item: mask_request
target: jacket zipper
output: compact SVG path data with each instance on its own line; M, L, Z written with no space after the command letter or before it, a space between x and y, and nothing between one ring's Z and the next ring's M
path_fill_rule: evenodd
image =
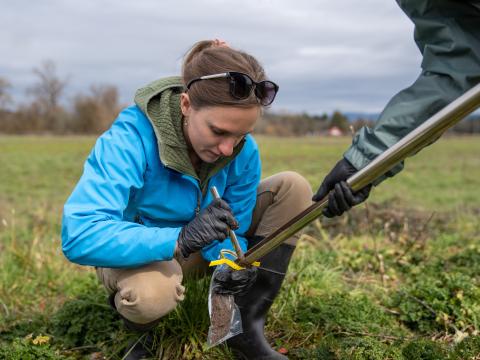
M164 167L169 169L183 174L184 175L188 176L193 179L196 180L195 186L197 191L197 204L195 210L195 215L198 215L200 211L202 198L202 191L201 191L198 178L195 178L190 175L184 174L173 167L169 166L168 164L164 163Z
M195 215L197 216L199 214L201 205L202 197L202 193L200 189L198 187L197 189L197 195L198 193L197 200L197 206L195 210Z

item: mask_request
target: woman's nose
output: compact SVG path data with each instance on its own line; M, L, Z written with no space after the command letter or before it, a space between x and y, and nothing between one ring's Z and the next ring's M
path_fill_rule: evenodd
M231 138L225 138L227 139L223 139L221 143L218 146L218 148L222 156L228 156L232 155L234 146L235 146L235 139Z

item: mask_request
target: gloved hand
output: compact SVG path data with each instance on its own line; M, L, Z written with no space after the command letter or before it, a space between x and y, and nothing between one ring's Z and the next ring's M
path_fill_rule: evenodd
M230 207L223 199L214 199L211 203L198 214L194 219L184 226L180 233L177 242L177 246L185 259L191 254L200 250L215 240L225 240L229 235L229 229L234 230L238 228L238 223L234 217Z
M225 265L216 268L213 274L213 292L225 295L242 295L246 294L257 278L257 268L254 266L240 270L235 270Z
M352 175L357 172L356 168L343 158L343 159L339 161L325 178L322 183L317 192L312 199L314 201L320 201L329 193L328 203L327 207L323 210L323 215L330 218L339 215L364 201L368 198L371 189L371 185L368 185L357 192L353 193L351 188L345 181Z

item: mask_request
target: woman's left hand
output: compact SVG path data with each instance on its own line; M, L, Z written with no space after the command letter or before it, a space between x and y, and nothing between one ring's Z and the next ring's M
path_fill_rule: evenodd
M257 268L254 266L240 270L234 270L227 266L223 266L214 270L213 279L213 292L225 295L242 295L246 294L255 281L257 276Z

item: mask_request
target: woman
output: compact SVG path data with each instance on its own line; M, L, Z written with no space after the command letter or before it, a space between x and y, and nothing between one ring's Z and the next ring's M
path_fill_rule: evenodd
M171 77L158 80L137 91L134 105L121 112L110 129L98 139L85 164L83 175L64 207L62 237L63 253L72 262L96 267L98 277L110 294L111 303L131 330L149 331L184 298L183 275L195 272L204 272L209 261L217 259L221 249L233 249L228 237L229 228L235 229L241 246L244 251L310 205L312 193L308 182L296 173L286 172L275 175L260 182L260 161L257 146L250 133L261 115L262 109L273 102L279 86L267 79L264 70L253 56L228 46L223 42L216 40L196 43L185 57L181 77ZM266 315L281 285L297 240L295 236L261 260L261 268L241 270L233 277L215 279L218 291L234 294L236 302L241 309L244 333L229 340L228 345L242 358L285 359L271 348L264 336L263 329ZM208 189L215 185L222 199L213 200ZM129 354L139 354L147 350L138 346Z

